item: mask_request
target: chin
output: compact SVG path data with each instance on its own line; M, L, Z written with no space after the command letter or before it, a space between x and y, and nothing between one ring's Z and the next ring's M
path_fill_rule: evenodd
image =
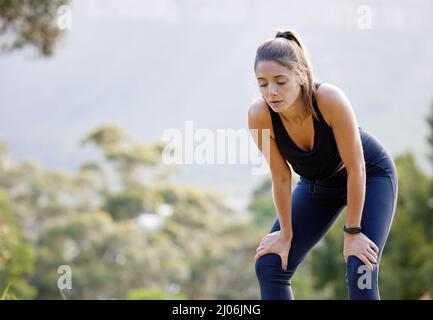
M290 105L288 108L287 104L284 104L283 102L283 104L276 107L274 109L275 112L282 112L290 108Z

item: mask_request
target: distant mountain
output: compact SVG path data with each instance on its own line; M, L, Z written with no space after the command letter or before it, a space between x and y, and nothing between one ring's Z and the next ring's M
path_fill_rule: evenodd
M98 1L73 1L72 28L52 59L36 59L27 51L0 57L0 138L9 142L14 159L35 158L48 167L76 168L94 154L91 150L79 148L78 141L83 135L102 123L114 122L146 143L159 139L166 128L183 129L185 120L193 120L195 127L215 130L219 128L247 128L247 106L259 94L252 69L256 47L278 28L293 27L301 34L309 51L318 80L340 86L349 98L355 111L360 125L375 135L393 155L408 150L414 151L425 171L430 170L426 157L427 128L425 120L433 100L433 26L431 19L432 1L393 1L370 4L372 29L359 29L359 4L345 1L213 1L165 1L156 3L135 1ZM251 176L247 166L213 166L197 167L187 166L177 179L194 184L216 186L231 194L247 194L260 178Z

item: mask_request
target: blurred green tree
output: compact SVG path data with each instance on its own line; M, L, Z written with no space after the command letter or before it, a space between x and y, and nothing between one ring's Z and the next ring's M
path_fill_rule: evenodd
M36 257L35 272L30 276L31 283L37 290L39 299L58 299L62 297L57 286L58 268L64 265L71 267L72 277L72 289L63 291L65 296L72 299L146 297L153 294L160 297L217 298L258 298L258 292L252 261L255 243L259 236L258 228L251 228L249 217L238 213L224 203L224 194L216 190L176 184L170 176L174 172L161 163L162 143L142 145L116 126L101 126L82 139L84 144L93 143L102 151L103 159L82 165L76 173L59 170L45 170L36 163L29 161L22 161L16 164L6 160L6 150L1 155L0 186L10 198L13 211L25 227L23 231L30 238ZM134 154L141 149L141 155ZM7 149L4 144L0 151Z
M59 28L57 22L61 14L58 9L68 4L69 0L0 0L0 53L10 52L28 46L34 47L42 56L51 56L56 46L64 33L65 29Z
M5 193L0 188L0 292L3 292L9 284L8 294L12 294L21 298L32 299L36 294L36 289L29 284L28 277L34 272L34 253L31 247L23 237L19 223L13 214L11 205Z

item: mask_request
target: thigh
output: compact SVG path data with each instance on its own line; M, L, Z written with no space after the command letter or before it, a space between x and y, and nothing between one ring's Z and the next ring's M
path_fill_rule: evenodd
M395 176L384 173L385 174L367 177L365 200L362 215L361 226L363 233L379 247L381 256L384 245L389 234L396 207L397 195L397 181Z
M294 271L300 262L304 259L306 255L314 246L326 233L332 225L345 205L340 193L344 191L344 188L336 187L323 186L316 184L312 192L310 188L310 182L301 179L296 186L292 193L292 225L293 237L288 259L288 270ZM278 218L272 227L271 232L281 230Z
M397 176L394 168L390 166L382 168L379 166L370 171L375 173L367 176L365 197L361 223L362 232L379 247L378 262L374 269L371 277L365 277L365 271L359 268L364 264L357 256L349 256L347 266L346 275L350 299L380 299L378 284L378 276L379 266L384 247L391 227L395 210L398 190L397 183ZM361 288L359 285L360 277L363 277L362 283L367 284L367 279L371 279L370 286ZM373 290L365 290L368 288Z

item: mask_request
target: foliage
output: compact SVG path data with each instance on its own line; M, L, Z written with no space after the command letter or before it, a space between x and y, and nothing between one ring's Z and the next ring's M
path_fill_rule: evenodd
M0 0L0 52L10 52L28 46L34 47L42 56L52 56L56 45L62 37L63 31L57 25L58 11L60 7L69 3L67 0Z
M34 162L24 161L14 164L7 161L7 147L3 143L0 165L0 186L10 200L11 209L27 237L25 242L35 252L34 271L22 275L21 279L36 289L38 299L71 299L180 298L185 299L216 298L257 298L258 292L252 260L256 241L262 232L261 228L252 227L248 218L237 213L223 202L223 196L220 191L176 184L167 173L166 167L160 163L162 148L159 142L146 145L140 144L118 127L108 125L99 127L82 139L83 144L91 144L102 153L102 160L85 164L76 173L57 170L45 170ZM70 266L72 288L59 291L60 266ZM150 229L142 219L144 214L159 222ZM142 150L143 154L136 155L137 150ZM160 172L166 173L161 180ZM18 284L13 280L12 288Z

